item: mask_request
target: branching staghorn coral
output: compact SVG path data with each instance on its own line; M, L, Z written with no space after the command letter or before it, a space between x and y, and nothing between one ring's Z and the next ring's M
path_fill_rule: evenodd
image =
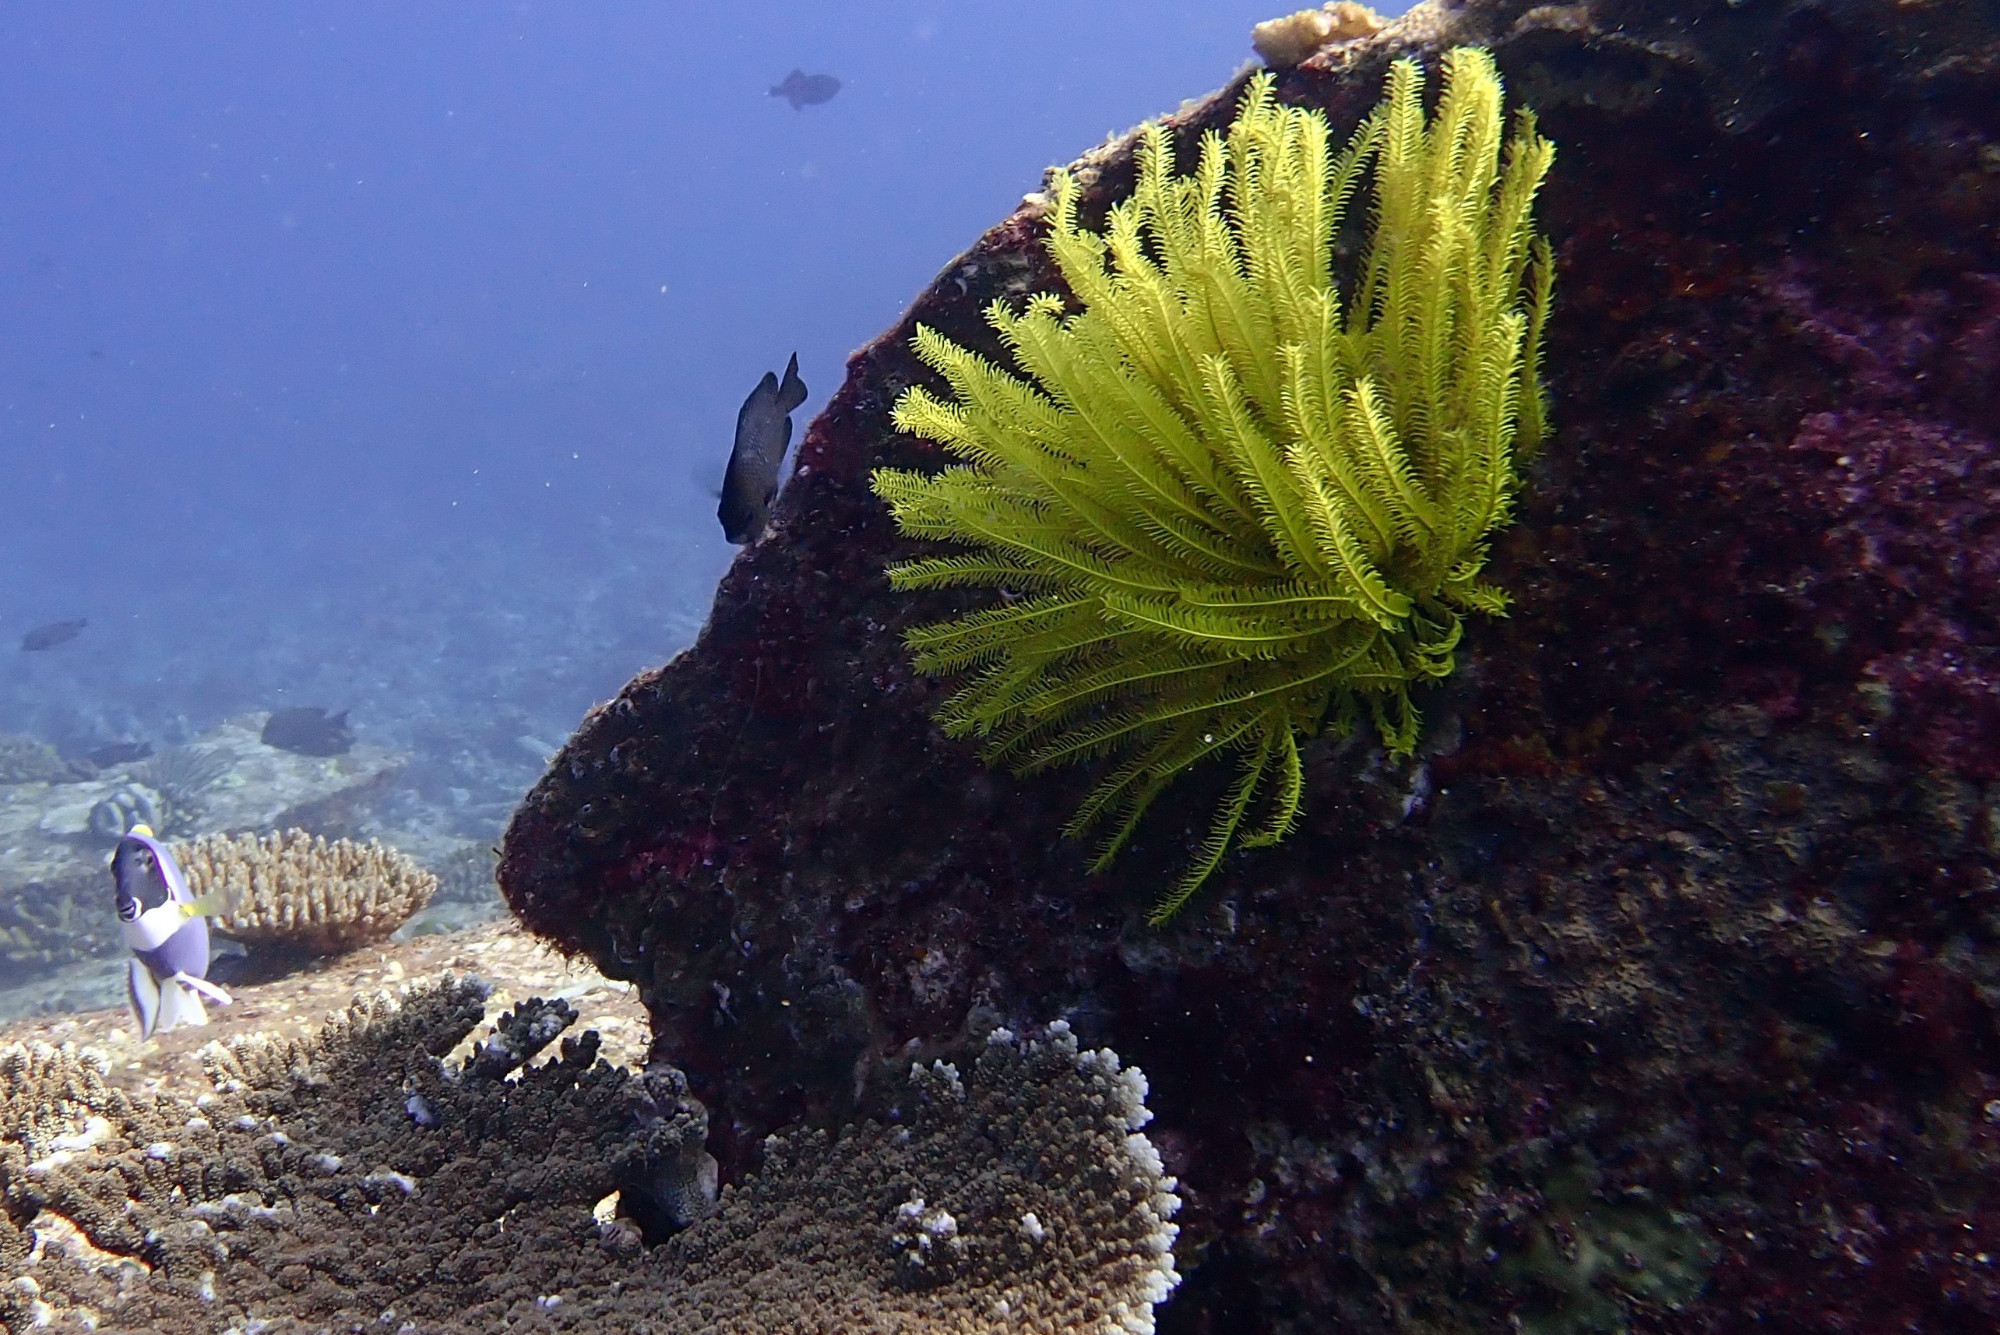
M1018 316L997 301L986 313L1025 379L920 326L915 349L950 387L950 401L916 386L897 402L895 424L965 461L934 475L882 468L872 479L904 533L968 549L891 567L894 588L996 587L1017 598L907 635L921 672L973 675L937 712L948 735L983 737L987 759L1025 771L1120 756L1068 824L1071 836L1110 822L1093 870L1104 868L1176 775L1216 753L1235 753L1240 767L1195 861L1152 914L1156 924L1174 915L1233 847L1275 845L1296 826L1304 786L1299 746L1329 726L1343 735L1368 717L1391 753L1410 753L1420 732L1411 686L1450 674L1467 612L1504 613L1507 595L1480 579L1491 533L1508 521L1518 478L1514 458L1544 433L1538 357L1553 284L1553 257L1529 215L1554 150L1523 111L1503 154L1500 80L1486 52L1461 48L1445 56L1445 88L1435 115L1425 118L1421 68L1406 60L1392 67L1385 98L1336 157L1323 114L1277 105L1268 74L1251 80L1228 136L1205 136L1195 172L1178 176L1168 132L1151 125L1139 143L1139 183L1096 234L1079 227L1076 180L1055 172L1049 249L1076 302L1041 293ZM1370 236L1351 282L1337 273L1333 241L1365 181L1373 184ZM1252 831L1242 828L1261 794L1267 812Z

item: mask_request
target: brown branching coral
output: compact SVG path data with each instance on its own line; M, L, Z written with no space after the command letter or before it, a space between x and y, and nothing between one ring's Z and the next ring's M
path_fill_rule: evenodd
M763 1169L723 1196L719 1210L684 1208L704 1193L706 1113L668 1067L632 1074L596 1060L595 1034L564 1040L555 1059L532 1064L574 1016L562 1003L523 1002L463 1064L443 1060L481 1020L484 988L448 979L407 997L363 1002L308 1041L244 1041L210 1050L211 1094L131 1097L111 1087L90 1055L43 1045L0 1052L0 1264L14 1281L0 1287L0 1321L6 1328L297 1331L328 1328L484 1332L531 1320L547 1329L760 1332L784 1330L1143 1331L1173 1282L1173 1185L1142 1135L1144 1080L1108 1052L1082 1053L1061 1025L1041 1044L998 1035L963 1080L945 1063L916 1068L896 1124L772 1137ZM650 1249L636 1216L678 1209L689 1226Z
M216 919L216 928L251 945L268 945L311 956L341 954L385 938L428 902L437 887L438 879L406 856L379 844L327 839L293 830L262 836L209 836L172 846L195 895L221 894L229 911Z

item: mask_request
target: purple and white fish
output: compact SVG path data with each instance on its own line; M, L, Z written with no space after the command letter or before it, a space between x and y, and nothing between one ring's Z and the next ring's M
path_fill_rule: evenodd
M121 838L111 862L121 934L133 956L128 967L128 1002L143 1039L181 1026L207 1024L203 996L225 1006L232 1000L223 989L205 980L211 956L206 916L224 911L214 896L195 898L180 866L148 826L140 824Z

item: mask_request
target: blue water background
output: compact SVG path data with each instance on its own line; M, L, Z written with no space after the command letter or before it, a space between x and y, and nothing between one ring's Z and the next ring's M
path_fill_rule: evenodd
M1043 168L1219 85L1250 57L1249 28L1282 8L1263 0L777 4L272 4L8 4L0 12L0 727L77 749L121 737L173 743L245 710L304 704L348 710L361 737L410 751L413 789L460 808L466 837L488 836L539 768L535 742L559 742L590 704L691 641L729 559L713 500L743 394L795 349L812 392L795 433L841 382L845 356L889 325L942 266L1039 184ZM833 102L797 111L766 91L795 66L845 82ZM90 620L79 639L43 654L15 651L29 627L70 616Z

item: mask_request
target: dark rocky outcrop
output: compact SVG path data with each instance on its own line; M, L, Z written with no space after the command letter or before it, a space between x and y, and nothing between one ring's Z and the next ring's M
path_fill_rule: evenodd
M1058 831L1090 779L1079 772L1017 782L929 725L941 685L912 676L898 635L957 606L887 590L884 562L911 553L866 487L873 465L936 466L938 452L891 429L889 406L922 372L907 349L916 320L995 355L979 309L1055 286L1032 200L953 264L900 324L854 357L761 541L735 562L697 646L591 715L514 818L499 878L527 924L643 988L662 1056L690 1073L727 1180L753 1164L761 1137L796 1120L833 1125L869 1110L916 1056L948 1055L993 1026L1062 1011L1085 1042L1109 1042L1150 1074L1160 1148L1183 1181L1182 1290L1161 1314L1166 1330L1607 1329L1976 1332L2000 1324L2000 274L2000 6L1987 2L1603 3L1434 7L1284 74L1281 97L1324 108L1341 134L1375 101L1390 57L1480 42L1560 147L1542 214L1562 266L1548 357L1556 428L1489 574L1516 596L1514 615L1473 631L1458 676L1426 700L1430 735L1415 761L1394 766L1360 743L1315 747L1304 828L1281 849L1235 856L1177 924L1154 931L1143 915L1203 831L1224 771L1195 777L1157 809L1114 871L1093 877ZM1128 140L1081 164L1098 212L1131 183ZM1186 135L1227 123L1235 85L1170 119Z

